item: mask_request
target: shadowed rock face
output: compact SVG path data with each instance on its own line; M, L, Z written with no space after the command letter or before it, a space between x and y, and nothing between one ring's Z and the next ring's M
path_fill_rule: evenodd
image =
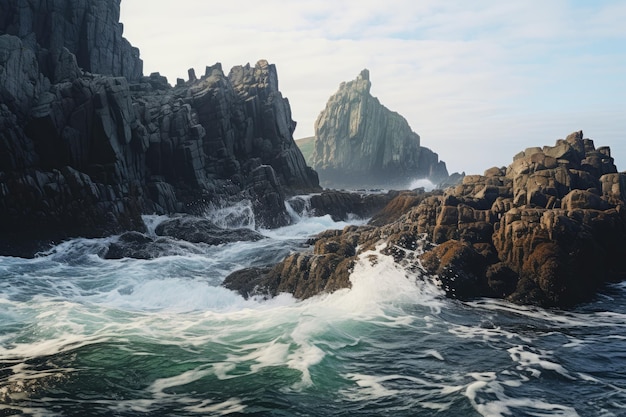
M21 38L25 47L37 53L40 72L53 83L69 80L77 74L75 64L85 71L115 77L122 76L131 81L137 80L142 76L143 64L139 56L139 50L135 48L122 36L124 26L119 22L120 12L120 0L104 0L100 1L86 0L30 0L26 3L22 0L3 0L0 6L0 32Z
M444 191L422 194L407 192L400 193L364 227L349 227L341 231L325 232L314 238L314 253L293 254L271 270L258 272L255 283L257 292L274 294L285 290L305 299L320 292L350 286L350 268L360 254L381 245L383 254L389 255L409 269L437 276L448 296L464 299L482 296L504 298L522 304L567 307L588 299L606 282L626 280L626 173L618 173L608 148L595 148L593 141L583 138L582 132L576 132L552 146L530 148L516 156L508 168L490 168L482 175L466 176L461 183ZM248 274L247 289L253 288Z
M307 166L292 137L295 127L288 102L279 91L276 67L265 61L233 68L227 76L219 64L207 68L203 76L179 81L173 88L158 73L143 77L138 52L122 36L122 26L119 22L119 1L71 0L21 2L10 0L0 5L0 253L11 253L20 241L61 239L70 236L98 236L130 230L144 230L141 213L201 212L207 202L215 204L245 198L253 202L258 226L280 227L291 221L284 207L285 194L319 191L317 174Z
M315 136L312 163L324 185L337 188L344 187L360 188L406 186L414 179L427 178L437 183L449 177L444 162L438 160L438 155L427 148L420 146L420 137L412 131L406 120L398 114L389 110L370 94L369 70L363 70L356 80L341 84L339 90L331 97L315 123Z

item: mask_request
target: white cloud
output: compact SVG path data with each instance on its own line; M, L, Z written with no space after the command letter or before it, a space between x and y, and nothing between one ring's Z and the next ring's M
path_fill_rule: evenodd
M149 3L139 0L122 0L122 15L126 37L141 50L146 72L159 71L174 82L176 77L187 78L188 67L203 75L205 66L221 61L226 71L232 66L267 59L278 67L281 92L290 100L294 119L298 122L296 137L313 135L313 123L341 82L354 79L363 68L370 69L372 92L385 106L403 115L422 138L422 144L436 151L452 170L480 172L492 165L507 165L514 154L528 146L549 144L575 130L583 129L588 136L596 135L596 145L610 145L621 169L626 165L626 149L621 144L626 134L626 24L626 5L619 1L599 1L573 7L580 2L527 0L522 2L408 0L287 2L278 0L225 2L194 0Z

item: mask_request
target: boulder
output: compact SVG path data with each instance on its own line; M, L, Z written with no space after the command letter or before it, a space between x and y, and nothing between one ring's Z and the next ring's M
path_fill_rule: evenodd
M161 237L155 238L139 232L125 232L109 244L106 250L101 256L105 259L121 259L125 258L142 259L152 259L164 256L171 256L177 254L202 253L199 248L184 241Z
M225 229L217 226L207 219L191 216L184 216L163 221L156 227L155 232L157 236L165 236L193 243L203 243L209 245L217 245L242 241L257 241L265 238L264 236L253 230L244 228L236 229Z
M236 271L228 275L222 284L224 287L237 292L247 299L253 296L266 296L263 292L263 281L271 270L271 267L251 267Z
M326 190L321 193L313 195L309 202L309 208L315 216L320 216L330 215L334 221L347 221L352 217L356 217L364 219L368 218L375 214L398 194L394 190L386 193L365 193L349 192L333 190Z

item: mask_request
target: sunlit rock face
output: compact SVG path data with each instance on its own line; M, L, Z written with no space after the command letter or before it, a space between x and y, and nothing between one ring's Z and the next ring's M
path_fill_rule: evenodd
M341 84L338 91L331 97L315 123L315 139L312 159L314 169L319 173L322 184L331 187L405 187L415 178L427 178L435 182L440 182L449 176L444 162L438 160L438 155L427 148L421 147L419 135L412 131L408 123L401 115L388 109L370 94L371 83L368 70L363 70L355 80Z
M204 75L177 82L173 87L158 72L144 77L138 50L122 37L122 26L119 22L119 0L104 1L88 0L23 1L9 0L0 3L0 252L16 248L18 241L53 240L73 236L98 236L130 230L144 230L141 213L201 212L206 205L232 200L249 199L258 218L257 225L267 227L283 226L290 221L284 202L286 194L319 191L317 174L307 165L292 136L295 126L288 100L279 92L277 69L263 59L255 65L236 66L226 75L219 64L207 67Z
M322 233L311 240L314 245L314 252L293 254L270 270L252 272L232 279L242 281L249 287L252 279L259 291L274 295L286 290L301 298L350 286L350 271L359 257L376 248L393 257L398 264L417 276L435 277L448 296L463 299L486 297L504 298L520 304L566 307L588 300L607 282L626 280L626 173L618 172L608 147L597 147L579 131L557 141L555 145L527 149L517 155L509 166L488 168L483 175L465 176L461 183L449 188L430 192L406 191L398 194L364 226ZM226 282L234 288L228 277Z

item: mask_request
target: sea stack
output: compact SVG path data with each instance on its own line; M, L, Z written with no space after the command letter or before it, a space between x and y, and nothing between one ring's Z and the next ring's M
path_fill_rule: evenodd
M382 105L379 100L370 94L371 83L368 69L364 69L353 81L341 83L337 92L331 97L315 122L315 135L312 159L313 168L319 173L321 185L331 188L379 188L407 187L412 180L425 178L437 183L449 178L445 163L439 160L437 154L427 148L420 146L420 136L412 130L405 118Z

